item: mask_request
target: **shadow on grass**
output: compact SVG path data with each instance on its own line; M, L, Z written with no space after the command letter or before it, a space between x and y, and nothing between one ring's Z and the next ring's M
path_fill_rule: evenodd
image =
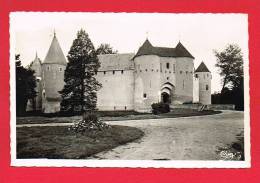
M96 131L95 133L83 134L75 134L69 131L67 127L27 127L17 128L17 158L20 159L36 158L59 159L85 159L94 154L117 147L118 146L141 138L144 134L142 131L136 128L132 127L113 125L112 127L102 131Z

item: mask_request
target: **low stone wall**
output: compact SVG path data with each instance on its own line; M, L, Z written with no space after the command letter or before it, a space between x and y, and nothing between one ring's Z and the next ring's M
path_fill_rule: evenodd
M233 104L209 104L211 105L207 105L207 109L214 110L235 110L235 105ZM197 110L198 109L203 105L201 104L181 104L177 105L171 105L170 107L174 109L175 108L193 109Z

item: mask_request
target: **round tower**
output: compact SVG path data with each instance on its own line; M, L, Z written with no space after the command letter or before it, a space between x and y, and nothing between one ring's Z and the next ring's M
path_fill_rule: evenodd
M41 110L42 104L42 95L41 97L42 89L42 74L41 61L38 57L37 52L34 60L33 60L29 66L30 69L34 71L34 75L36 79L36 87L35 89L37 93L37 96L35 98L28 101L27 110L28 111L34 111Z
M60 108L61 96L59 92L63 89L64 85L64 72L67 64L66 59L58 41L55 33L54 32L54 36L47 54L44 61L42 65L42 111L45 113L52 113L59 112Z
M134 78L135 79L134 84L134 109L135 111L146 112L150 112L151 110L151 105L152 103L156 103L160 101L160 66L160 57L157 55L153 53L154 49L154 48L147 38L146 40L142 46L141 46L136 54L133 59L135 67Z
M211 104L211 81L212 77L211 73L207 67L206 66L204 62L201 62L201 63L197 69L195 71L195 78L198 78L199 82L199 103L206 105Z

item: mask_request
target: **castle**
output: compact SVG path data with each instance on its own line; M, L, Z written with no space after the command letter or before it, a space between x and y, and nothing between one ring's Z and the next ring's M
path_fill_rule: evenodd
M155 47L147 39L139 49L136 54L132 53L115 54L97 55L101 65L96 75L97 80L102 84L102 88L97 93L97 109L102 111L119 110L133 110L141 112L150 112L152 103L161 102L172 104L194 103L211 104L211 73L203 62L199 66L195 71L194 66L194 58L180 41L175 48L161 47ZM64 72L66 68L67 62L59 43L55 33L50 47L43 62L39 59L37 55L30 65L30 68L34 70L37 82L36 90L38 94L36 98L28 102L27 110L40 110L45 113L52 113L60 111L60 107L61 97L58 91L62 91L64 84Z

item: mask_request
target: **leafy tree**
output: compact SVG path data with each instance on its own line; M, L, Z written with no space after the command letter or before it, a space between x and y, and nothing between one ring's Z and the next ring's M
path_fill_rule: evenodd
M62 91L60 91L62 97L61 108L62 111L70 111L72 112L80 110L82 113L86 111L92 111L96 109L97 96L96 93L101 86L94 76L100 66L95 49L88 35L85 31L81 29L77 34L77 38L74 40L72 45L67 56L68 62L65 72L64 79L65 83L64 87Z
M229 103L235 104L235 108L238 110L243 110L244 108L244 85L243 80L244 82L243 67L243 57L241 51L241 50L237 45L233 44L229 44L223 51L217 52L219 51L214 51L215 55L217 59L217 63L216 65L220 70L220 74L223 78L223 82L222 86L221 93L212 95L212 103L231 104Z
M243 80L243 57L241 51L241 50L237 45L233 44L229 44L223 51L217 52L219 51L214 51L214 53L217 59L216 67L220 67L220 74L223 78L222 90L221 91L226 87L228 87L232 89L241 87Z
M35 89L36 85L36 79L34 75L34 71L30 69L24 68L21 63L20 56L21 55L15 55L16 69L16 109L17 115L21 115L25 114L26 110L27 103L29 99L33 99L36 97L36 93Z
M118 52L117 50L113 50L113 48L108 44L103 44L105 43L102 44L98 47L96 51L97 53L97 55L102 54L114 54Z

